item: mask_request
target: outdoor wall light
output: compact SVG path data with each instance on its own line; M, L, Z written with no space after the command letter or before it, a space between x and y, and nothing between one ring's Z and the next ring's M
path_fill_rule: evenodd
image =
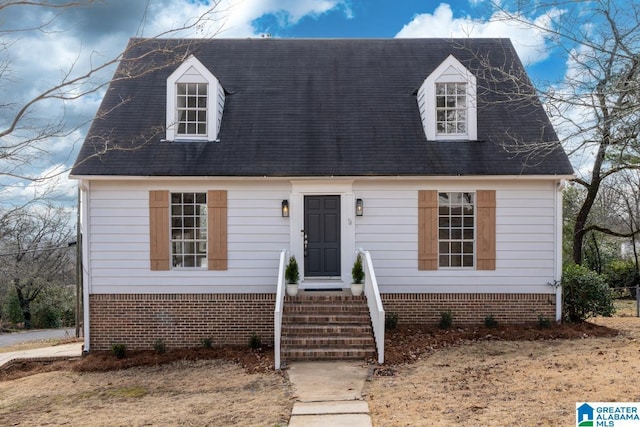
M283 217L289 217L289 204L288 200L284 199L286 200L282 200L281 207L282 218Z
M356 201L356 216L363 216L364 211L363 200L358 198Z

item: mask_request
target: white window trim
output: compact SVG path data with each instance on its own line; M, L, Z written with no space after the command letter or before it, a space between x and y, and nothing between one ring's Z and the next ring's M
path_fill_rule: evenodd
M422 120L423 126L427 140L477 140L477 86L476 77L451 54L425 79L418 92L418 103ZM437 129L436 116L436 83L467 83L467 134L438 134L436 130ZM452 67L456 72L455 74L444 74Z
M194 236L193 242L197 245L203 241L205 244L206 249L204 255L205 265L188 266L173 266L174 253L173 242L178 241L183 242L187 241L184 237L181 239L174 239L172 233L174 215L172 211L173 204L172 199L173 194L192 194L205 193L205 200L204 205L208 210L208 197L206 191L169 191L169 244L170 266L170 270L181 271L208 270L208 258L209 253L208 238L210 231L208 222L206 222L206 238L200 239ZM184 220L184 210L180 216ZM181 203L182 208L184 209L184 205L185 204ZM196 232L199 228L194 226Z
M170 141L179 140L200 140L215 141L218 135L221 111L218 107L218 96L221 88L218 80L195 56L191 55L168 77L167 83L166 134L166 140ZM176 83L208 83L207 98L207 135L177 135ZM184 74L193 67L199 75L191 74Z
M438 266L438 270L477 270L477 234L478 236L477 223L478 216L477 207L477 190L438 190L438 204L437 208L438 230L438 260L437 258ZM473 219L473 231L474 233L472 241L473 245L473 266L440 266L440 244L441 240L439 236L440 205L439 200L439 193L471 193L474 197L473 208L474 206ZM464 242L465 238L460 241Z

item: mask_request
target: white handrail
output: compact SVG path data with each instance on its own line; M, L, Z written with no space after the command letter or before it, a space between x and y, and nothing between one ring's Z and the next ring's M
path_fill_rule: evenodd
M285 276L284 276L286 261L288 252L286 249L281 252L279 261L277 285L276 286L276 297L274 315L274 349L275 369L278 370L281 368L281 362L280 358L281 354L281 337L282 317L285 293Z
M364 290L369 308L378 356L378 363L384 363L384 346L385 324L385 312L382 303L375 273L370 253L360 248L358 252L363 257L365 273L365 283Z

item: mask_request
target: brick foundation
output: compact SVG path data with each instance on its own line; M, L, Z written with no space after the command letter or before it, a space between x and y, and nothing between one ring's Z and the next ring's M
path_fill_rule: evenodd
M90 294L90 338L91 350L110 350L112 343L125 343L128 349L152 349L156 340L162 339L168 348L199 347L203 338L211 338L213 345L247 345L251 336L255 331L265 344L273 344L273 315L275 304L275 294ZM549 319L555 319L555 295L550 294L381 294L386 313L398 313L398 323L438 324L440 313L451 309L453 316L454 324L482 324L486 316L491 315L500 323L514 323L537 322L540 315Z
M398 313L398 324L406 323L437 324L441 317L440 313L445 312L450 309L453 315L454 324L482 324L486 316L491 315L500 323L520 323L537 322L540 315L551 320L555 320L555 295L551 294L462 294L451 293L447 294L382 294L381 299L386 313Z
M254 332L261 337L263 344L273 344L273 315L275 304L275 294L95 294L90 296L90 350L110 350L112 343L125 343L128 349L152 349L156 340L162 339L168 348L199 347L203 338L211 338L213 346L226 344L247 345L251 336Z

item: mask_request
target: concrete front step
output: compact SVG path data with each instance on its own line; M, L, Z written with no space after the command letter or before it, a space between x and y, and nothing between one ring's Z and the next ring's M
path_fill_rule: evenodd
M290 336L286 337L282 340L282 344L287 348L303 347L312 348L333 348L337 347L350 348L370 348L374 346L373 337L364 335L356 337L352 336L348 337L326 336Z
M293 304L287 305L285 304L283 312L285 314L292 313L298 313L302 312L307 313L328 314L351 313L365 314L368 315L369 311L367 305L361 304L350 304L348 303L342 304L331 303L329 304L310 303L306 305L302 304Z
M371 357L375 357L375 351L371 349L359 348L317 348L295 347L287 347L282 350L283 359L288 360L324 360L359 359L363 359Z
M326 335L349 336L372 335L372 328L370 324L341 324L337 325L317 324L286 324L282 329L282 336L289 336L312 335Z
M369 314L351 314L347 313L341 314L325 314L305 313L299 312L301 313L287 313L283 314L283 322L286 324L366 324L370 322Z
M366 298L364 295L358 296L354 296L349 294L343 293L339 295L336 295L332 293L314 292L303 291L296 296L285 296L285 304L293 304L300 303L305 304L311 301L346 302L366 302Z

